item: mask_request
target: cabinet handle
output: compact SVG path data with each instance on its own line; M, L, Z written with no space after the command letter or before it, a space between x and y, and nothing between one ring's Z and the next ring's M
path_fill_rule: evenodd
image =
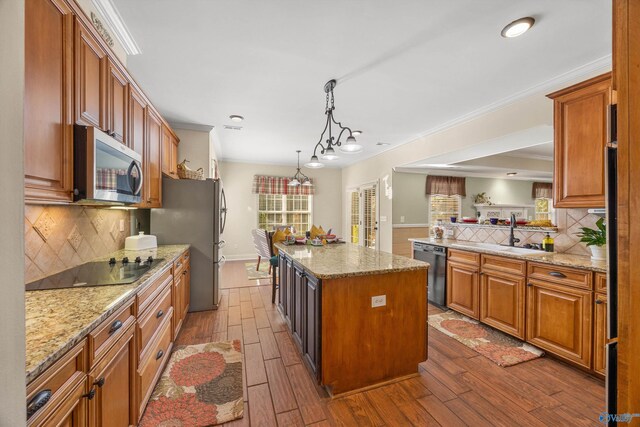
M548 274L554 277L562 278L566 278L567 276L564 274L560 272L554 271L552 271Z
M597 299L595 301L596 304L603 304L604 302L603 300Z
M112 325L109 331L109 335L111 335L121 328L123 325L122 321L118 320L116 320Z
M157 314L156 313L156 318L159 318L163 316L164 314L163 310L159 310Z
M96 381L92 384L97 386L99 387L101 387L103 386L105 382L105 378L103 376Z
M156 356L156 360L160 359L164 354L164 352L161 348L161 350L159 350Z
M95 390L93 387L89 392L83 395L82 396L82 397L86 397L88 400L92 400L95 396L96 391Z
M531 287L534 286L532 283L527 283L527 287Z
M183 276L187 274L187 271L186 270L182 272L182 274Z
M38 392L27 404L27 420L46 404L50 399L52 395L52 391L50 389L46 389Z

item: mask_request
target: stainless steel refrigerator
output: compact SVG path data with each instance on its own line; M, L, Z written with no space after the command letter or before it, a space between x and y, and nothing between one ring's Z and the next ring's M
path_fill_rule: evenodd
M150 231L157 236L159 245L176 244L191 244L191 254L190 258L191 270L190 312L217 309L220 299L220 290L221 270L226 260L221 251L225 244L223 236L226 220L226 199L221 180L208 179L199 181L193 180L164 178L162 184L162 208L151 210Z

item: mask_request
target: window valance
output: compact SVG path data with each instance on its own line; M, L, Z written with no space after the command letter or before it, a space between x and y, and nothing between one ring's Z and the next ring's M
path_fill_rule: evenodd
M546 198L550 199L553 197L552 188L552 183L540 182L534 182L532 186L532 198L536 199L537 198Z
M448 196L455 195L466 197L466 177L438 176L428 175L426 179L426 195L444 195Z
M312 185L308 186L298 185L300 186L288 186L290 179L289 177L254 175L253 180L252 192L255 194L289 195L311 195L315 194L315 188L314 179L309 179Z

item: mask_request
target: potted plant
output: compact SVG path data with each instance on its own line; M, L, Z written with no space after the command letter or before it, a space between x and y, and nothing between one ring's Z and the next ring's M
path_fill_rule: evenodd
M594 260L606 260L606 226L602 217L596 223L596 229L585 227L581 227L579 233L575 233L580 237L580 242L586 243L587 247L591 249L592 254L591 259Z

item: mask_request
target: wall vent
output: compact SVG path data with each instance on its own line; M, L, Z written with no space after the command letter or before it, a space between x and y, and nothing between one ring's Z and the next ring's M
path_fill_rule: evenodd
M224 124L224 129L236 131L238 131L242 130L242 128L241 126L225 125Z

